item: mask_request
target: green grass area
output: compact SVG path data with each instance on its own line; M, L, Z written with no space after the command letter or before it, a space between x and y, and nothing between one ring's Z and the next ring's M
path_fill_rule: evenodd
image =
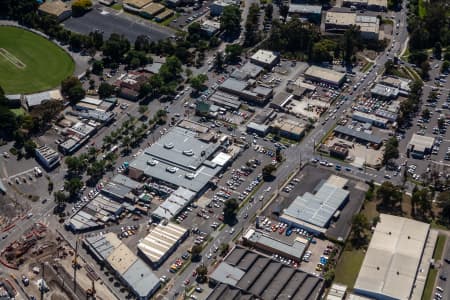
M63 79L73 74L74 70L74 63L71 57L62 49L53 43L38 35L26 30L14 27L1 26L0 29L0 83L6 94L25 93L23 94L43 91L58 86Z
M421 18L425 17L426 13L426 9L424 0L418 0L418 9L419 17Z
M340 283L347 285L351 290L354 285L364 259L364 254L363 250L344 250L336 267L335 274L335 282Z
M368 62L362 69L361 71L364 73L368 71L374 64L373 62Z
M123 6L121 5L123 4L117 3L114 4L110 7L112 8L119 11L122 10Z
M441 233L438 237L434 251L433 255L433 259L438 260L442 258L442 256L446 242L446 236L442 234Z
M432 299L433 289L434 291L434 286L438 272L436 269L432 268L430 268L426 281L425 287L422 296L421 300L427 300Z
M26 111L22 108L18 108L14 109L11 109L12 112L17 116L22 116L26 114Z

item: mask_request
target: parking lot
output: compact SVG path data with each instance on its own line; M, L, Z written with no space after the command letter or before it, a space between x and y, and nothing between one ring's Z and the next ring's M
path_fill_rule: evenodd
M74 18L70 18L63 22L64 27L79 33L87 34L93 31L97 30L103 33L104 39L106 39L113 33L117 33L125 36L132 44L139 35L145 35L152 41L157 41L167 38L174 33L169 29L137 17L124 14L125 13L119 14L116 11L107 9L102 6L95 6L93 9L81 17Z
M282 191L279 195L264 212L263 215L268 216L272 216L281 212L290 205L295 198L308 192L312 192L320 182L326 180L330 175L334 174L346 178L344 171L338 171L329 167L316 166L306 166L299 175L292 180ZM326 236L336 239L346 239L350 229L349 225L352 217L360 208L364 199L364 194L367 189L366 184L349 179L347 186L350 193L350 199L341 211L339 218L331 223L326 233ZM320 171L316 170L320 167Z

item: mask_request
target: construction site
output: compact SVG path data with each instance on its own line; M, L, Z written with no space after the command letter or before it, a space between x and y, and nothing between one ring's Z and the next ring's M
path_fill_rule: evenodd
M12 242L1 249L0 256L4 278L0 278L0 297L20 299L50 299L54 300L73 299L116 299L117 297L111 293L91 266L78 255L78 251L82 243L76 240L75 247L71 247L58 233L51 230L43 223L35 223L21 238Z

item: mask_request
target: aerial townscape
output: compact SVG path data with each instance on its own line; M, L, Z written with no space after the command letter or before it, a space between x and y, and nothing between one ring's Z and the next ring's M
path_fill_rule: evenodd
M0 0L0 299L33 300L130 300L450 300L450 201L450 18L450 0Z

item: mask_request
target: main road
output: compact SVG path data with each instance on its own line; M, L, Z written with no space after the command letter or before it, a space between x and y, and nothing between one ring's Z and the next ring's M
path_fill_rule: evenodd
M282 152L285 160L279 167L275 173L276 179L271 182L264 182L255 195L256 200L270 187L270 191L279 192L282 184L287 180L290 175L295 173L300 168L300 164L309 160L315 157L314 148L318 141L334 127L335 121L331 119L322 126L316 127L310 131L307 137L302 140L299 144L291 146ZM406 44L408 35L407 31L406 16L406 5L404 2L401 11L394 13L394 19L393 36L395 39L385 52L381 53L375 61L375 67L368 72L365 80L362 74L358 76L361 83L359 87L353 91L353 95L358 95L364 92L383 70L385 63L394 55L399 55ZM207 263L206 255L211 252L211 248L217 246L221 243L229 243L235 235L240 234L242 230L246 228L261 207L262 202L256 201L245 205L238 214L238 223L234 226L235 230L234 234L230 234L228 230L223 230L214 233L214 240L204 248L202 255L204 262ZM166 296L167 299L173 299L178 295L182 294L185 287L183 283L186 279L192 280L191 274L199 264L193 262L181 275L174 278L173 287ZM371 170L358 170L354 169L346 174L362 180L374 180L379 182L383 180L384 175L383 171ZM338 109L337 115L343 114L343 111L349 109L353 100L350 96L348 101ZM248 214L248 218L243 219L243 209ZM400 181L400 178L396 177L391 180ZM317 123L321 123L320 119Z

